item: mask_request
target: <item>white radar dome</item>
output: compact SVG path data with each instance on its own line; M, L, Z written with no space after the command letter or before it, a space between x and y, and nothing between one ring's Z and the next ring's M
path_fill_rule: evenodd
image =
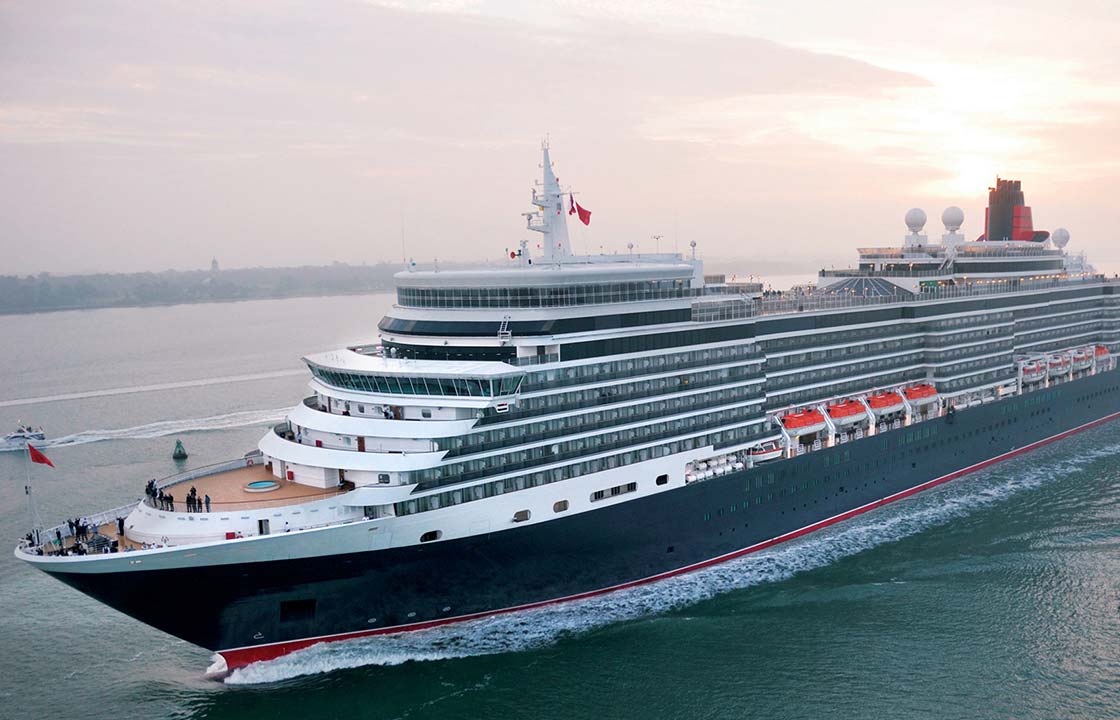
M1064 228L1057 228L1052 232L1051 239L1055 247L1060 249L1065 247L1068 243L1070 239L1070 234L1068 230Z
M927 220L926 212L919 208L912 208L905 214L905 222L909 230L913 233L919 233L923 228Z
M943 224L947 232L956 232L963 225L964 219L964 213L962 209L956 206L950 206L943 211L941 218Z

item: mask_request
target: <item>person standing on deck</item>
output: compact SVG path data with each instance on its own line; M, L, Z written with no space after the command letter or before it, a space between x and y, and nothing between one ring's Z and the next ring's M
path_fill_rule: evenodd
M210 512L211 503L211 499L209 495L205 493L204 498L205 511L208 513Z
M164 495L164 499L167 505L168 511L175 512L174 503L174 498L172 494L168 493Z

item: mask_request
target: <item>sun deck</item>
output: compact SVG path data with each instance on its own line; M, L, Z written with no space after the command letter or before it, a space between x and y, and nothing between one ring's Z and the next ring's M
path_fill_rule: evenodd
M187 512L186 498L192 486L196 489L197 497L201 500L210 495L210 512L230 511L272 507L310 502L327 498L348 491L349 486L322 489L275 477L266 466L257 464L233 469L182 481L163 489L174 496L174 512ZM265 491L252 489L249 483L275 482L275 489Z

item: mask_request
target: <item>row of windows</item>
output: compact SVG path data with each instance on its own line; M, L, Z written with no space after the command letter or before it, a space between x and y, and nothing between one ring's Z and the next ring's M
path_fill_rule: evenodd
M925 340L925 345L928 349L955 345L1002 336L1010 336L1013 332L1011 322L1002 326L979 328L965 331L948 333L943 335L928 335Z
M820 383L828 380L868 374L877 371L884 371L917 364L922 360L922 353L917 352L894 357L820 368L769 378L766 384L767 393L775 393L784 388L803 385L807 383Z
M590 499L593 502L611 498L636 491L637 487L637 482L631 482L625 484L616 486L603 490L596 491L591 494Z
M951 392L1005 380L1009 380L1015 378L1015 369L1008 367L953 380L937 381L938 389L943 393Z
M757 406L714 409L707 413L624 429L547 445L443 465L410 473L411 481L419 481L422 490L570 459L632 445L641 444L719 427L762 419Z
M565 466L438 493L411 500L399 502L394 505L396 515L408 515L473 501L561 481L642 461L666 456L708 446L719 448L745 444L769 434L760 431L754 426L743 426L678 440L662 445L571 464ZM659 476L657 484L664 484Z
M925 361L931 363L943 363L959 358L964 358L978 355L1005 352L1012 352L1014 348L1014 340L1009 336L1003 339L980 344L943 350L927 350L925 354Z
M521 388L524 393L542 389L559 387L590 382L600 382L643 374L652 374L707 365L727 363L740 359L759 357L759 347L753 343L739 343L739 344L674 353L670 353L544 370L530 374Z
M891 340L863 343L854 342L848 345L829 349L781 356L767 357L767 367L771 369L786 369L833 360L850 359L912 349L921 348L923 343L921 336L898 340Z
M1017 345L1021 345L1040 341L1045 339L1065 337L1073 335L1085 334L1095 332L1099 332L1105 328L1104 322L1099 321L1081 324L1073 327L1065 327L1027 333L1020 335L1016 335L1016 341Z
M776 342L789 344L782 346L792 348L837 342L864 337L883 337L883 327L854 327L860 323L894 323L895 334L910 334L915 328L902 324L911 319L932 316L957 315L979 309L1008 309L1001 312L931 321L932 326L944 327L974 325L984 318L1003 318L1008 322L1012 322L1010 310L1032 301L1034 295L983 296L953 302L917 303L897 307L858 309L843 313L827 314L801 314L716 327L565 344L561 352L565 360L571 360L721 342L790 333L790 337L759 341L768 350ZM1067 298L1102 296L1114 287L1084 286L1061 290L1055 282L1055 288L1048 290L1046 300L1054 302ZM845 326L835 333L815 334L808 332L836 326Z
M924 331L931 332L945 330L957 327L974 326L980 324L993 324L1010 322L1014 319L1010 312L999 312L976 315L956 316L927 322L923 327Z
M587 285L566 285L551 287L443 288L397 288L398 305L408 307L449 308L489 308L554 307L658 300L696 296L700 292L691 288L689 279L669 279Z
M521 377L506 377L497 379L460 377L446 378L391 376L370 375L359 373L344 372L309 364L313 376L327 384L339 388L363 392L404 395L420 395L454 397L489 397L511 395L517 392Z
M862 340L880 341L899 335L912 334L915 330L903 325L885 327L854 327L843 331L811 334L801 334L778 338L765 338L758 341L764 352L768 353L823 346L855 343Z
M749 364L722 368L666 377L640 380L599 388L590 388L521 399L507 413L498 415L491 408L483 419L482 424L511 421L517 419L561 412L604 404L611 404L625 401L743 381L761 377L762 370L759 364Z
M995 357L983 358L957 363L950 365L936 368L935 380L940 383L940 378L949 378L969 371L1009 365L1013 359L1010 353Z
M435 440L437 447L442 450L449 450L448 458L477 452L494 450L513 444L522 445L545 439L649 420L657 417L676 414L726 404L737 403L762 396L760 385L745 385L736 387L722 387L715 391L690 395L677 395L645 403L606 408L594 412L559 416L548 420L517 426L499 426L491 430Z
M1032 329L1071 324L1081 321L1108 318L1112 316L1110 311L1106 311L1102 309L1096 309L1087 311L1033 319L1017 321L1015 325L1015 333L1022 333Z

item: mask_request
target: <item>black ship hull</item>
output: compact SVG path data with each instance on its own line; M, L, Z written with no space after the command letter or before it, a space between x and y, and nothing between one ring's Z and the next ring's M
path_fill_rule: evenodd
M746 554L827 526L1120 416L1120 372L1104 372L859 440L592 511L486 535L414 546L318 558L113 574L76 574L54 571L56 578L131 616L199 646L220 651L231 669L324 641L422 628L510 610L580 598L666 577Z

